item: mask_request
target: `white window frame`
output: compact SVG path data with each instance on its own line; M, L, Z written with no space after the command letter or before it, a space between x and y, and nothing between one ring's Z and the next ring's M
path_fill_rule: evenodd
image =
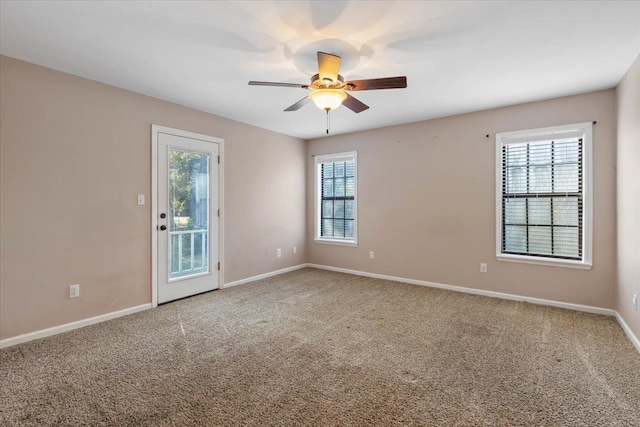
M592 196L593 180L592 147L592 121L574 124L510 132L496 133L496 160L496 260L513 262L584 269L592 269L592 228L593 200ZM531 255L502 254L502 148L505 144L553 139L580 136L582 141L583 206L582 260L574 260L556 259Z
M314 210L315 214L314 219L314 243L332 244L350 246L357 246L358 236L358 168L357 151L346 152L323 155L315 155L314 160L315 192L314 199ZM354 230L354 239L329 238L320 236L321 230L321 186L321 165L324 163L347 161L354 160Z

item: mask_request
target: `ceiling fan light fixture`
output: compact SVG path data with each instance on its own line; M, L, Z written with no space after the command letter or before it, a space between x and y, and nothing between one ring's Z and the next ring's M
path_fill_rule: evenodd
M329 111L339 107L342 103L347 97L347 95L344 91L337 89L317 89L312 92L309 97L314 103L317 107L325 111Z

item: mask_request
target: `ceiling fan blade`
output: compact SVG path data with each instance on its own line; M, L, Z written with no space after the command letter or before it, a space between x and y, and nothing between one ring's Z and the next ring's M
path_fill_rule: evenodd
M359 113L369 108L369 106L368 106L347 93L347 98L342 102L342 106L343 105L356 113Z
M365 90L391 89L402 88L407 88L407 80L406 76L400 76L398 77L393 77L373 79L357 80L345 82L345 89L354 91Z
M327 78L334 82L338 82L338 77L341 61L340 56L335 55L322 52L318 51L317 54L318 63L319 77L321 81Z
M283 111L287 112L290 111L295 111L299 109L310 102L311 100L308 96L295 103Z
M309 88L307 84L286 83L274 82L252 81L249 81L248 85L265 86L290 87L295 87L305 89Z

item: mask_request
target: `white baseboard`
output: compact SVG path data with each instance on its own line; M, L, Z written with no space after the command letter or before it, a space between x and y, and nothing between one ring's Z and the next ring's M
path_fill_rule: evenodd
M306 263L258 275L224 284L223 289L259 280L308 267L339 272L361 276L442 289L453 291L502 299L518 301L604 315L615 316L624 331L640 353L640 341L616 310L556 301L529 297L491 291L418 280L335 267ZM29 341L46 337L131 314L152 308L152 303L141 305L50 328L5 339L0 341L0 349Z
M414 279L405 278L361 271L329 266L310 263L306 263L271 272L224 284L223 289L251 282L308 267L339 272L361 276L376 278L398 282L430 287L459 292L496 298L530 303L535 304L555 307L578 311L611 316L615 316L622 328L638 351L640 352L640 342L617 311L610 309L556 301L478 289L444 284Z
M1 340L0 341L0 348L3 348L34 340L50 336L98 323L146 310L152 308L152 303L141 305L81 320L53 327L13 337Z
M278 275L289 272L301 269L310 266L307 264L301 264L294 266L270 272L258 275L224 284L220 289L225 289L231 287L255 281Z
M562 308L579 311L612 316L616 314L615 310L603 308L549 300L517 295L478 289L430 282L421 280L398 277L334 267L314 264L308 264L307 266L315 268L369 277L411 284L431 287L453 291L504 299Z
M635 335L631 329L624 320L620 314L616 311L616 317L620 325L639 353L640 351L640 340Z
M610 316L614 316L636 349L640 352L640 341L626 323L622 317L616 310L576 304L543 299L471 288L442 284L414 279L410 279L342 268L314 264L308 263L308 267L339 272L356 275L381 279L404 283L431 287L459 292L485 296L502 299L526 302L536 304L561 308L578 311Z
M153 308L151 303L141 305L77 321L57 326L1 340L0 341L0 348L3 348L34 340L54 335L64 332L105 321ZM258 280L307 267L307 263L298 265L232 282L224 284L222 288L226 288Z

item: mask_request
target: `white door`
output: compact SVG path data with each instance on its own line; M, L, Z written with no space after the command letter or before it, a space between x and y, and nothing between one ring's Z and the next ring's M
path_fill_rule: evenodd
M219 181L218 177L219 163L219 143L215 142L216 138L194 135L186 136L173 134L163 128L155 129L157 148L157 193L155 198L157 205L154 211L157 216L157 303L163 303L219 288Z

